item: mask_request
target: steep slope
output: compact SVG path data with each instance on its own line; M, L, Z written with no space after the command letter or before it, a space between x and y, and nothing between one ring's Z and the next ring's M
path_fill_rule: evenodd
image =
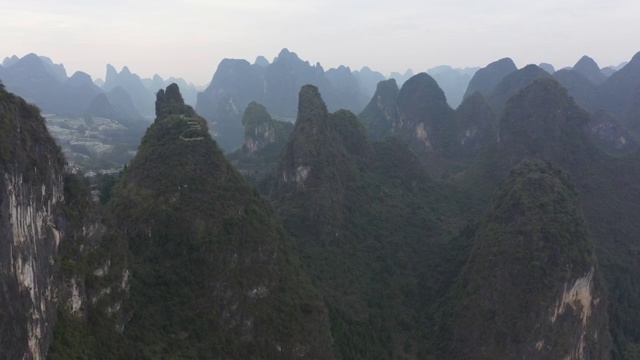
M626 118L631 105L635 100L636 90L640 85L640 51L621 69L614 73L603 83L598 88L594 97L594 104L596 109L605 109L619 119L626 125L630 125Z
M599 67L595 61L591 58L585 55L571 68L585 76L588 80L597 85L602 84L607 78L601 71Z
M265 103L267 108L273 113L283 117L291 118L295 117L298 91L303 84L312 84L326 91L330 90L332 86L328 79L324 75L324 70L319 63L312 66L308 61L304 61L299 58L297 54L286 49L282 49L275 60L266 68L264 77L265 85Z
M382 73L371 70L370 68L365 66L361 70L357 70L353 71L353 75L358 82L363 95L367 98L373 96L377 88L377 84L381 81L384 81L386 78Z
M449 107L444 93L433 78L425 73L420 73L407 80L402 87L397 97L398 117L393 124L393 132L401 136L415 149L420 152L440 154L446 151L450 145L448 141L453 130L453 110Z
M553 65L548 63L539 63L538 66L549 73L550 74L554 74L556 71Z
M419 158L403 143L394 137L378 143L370 143L363 128L352 113L343 110L330 114L316 87L308 85L300 89L298 118L273 179L270 195L274 200L288 232L297 240L307 271L325 298L329 307L337 358L372 359L386 359L400 357L420 357L433 352L431 345L432 330L425 319L432 319L431 304L441 297L448 278L455 276L456 266L437 260L451 256L451 250L441 242L448 221L453 221L459 193L434 183L427 175Z
M587 113L580 109L562 87L552 79L539 79L516 95L508 102L502 117L497 142L491 145L474 166L463 176L465 184L479 198L472 200L473 204L486 204L497 185L509 172L511 168L527 158L538 158L561 167L571 175L580 193L584 212L595 242L596 250L608 290L610 303L609 308L611 333L614 341L613 355L615 359L633 358L632 354L640 343L640 333L634 324L640 321L640 313L632 309L640 307L640 299L628 294L640 290L640 266L637 261L637 233L640 229L636 219L640 214L639 197L634 187L640 177L640 159L637 151L622 157L610 157L597 148L586 129L592 121Z
M327 100L328 107L333 111L342 108L360 112L368 99L362 95L360 86L348 67L340 67L326 72L318 62L314 65L299 58L297 54L285 48L278 55L271 64L250 64L247 60L225 59L220 63L208 88L198 95L196 111L207 119L211 124L211 129L216 140L225 151L230 152L242 147L242 133L241 116L246 106L253 101L263 104L270 114L279 119L293 119L296 115L297 96L299 88L305 84L313 84L321 89Z
M138 75L131 72L128 67L124 66L119 74L117 71L112 65L108 64L106 73L105 82L102 88L106 93L117 87L122 87L130 96L138 113L145 117L153 117L153 99L152 92L148 91L143 84L141 79Z
M476 92L465 99L455 111L454 120L456 131L451 147L451 155L457 155L465 157L474 157L478 155L480 151L492 141L495 136L496 132L494 125L496 117L485 99L481 94Z
M335 110L343 108L355 111L360 111L367 102L368 96L363 95L359 82L348 67L342 65L325 71L324 75L332 87L324 89L325 96L330 100L331 107Z
M489 96L494 90L497 84L507 75L517 70L517 68L513 61L509 58L504 58L489 64L476 72L470 81L466 91L463 97L464 99L477 91L486 96Z
M630 130L631 130L636 134L640 134L640 83L635 90L630 104L624 118L625 122Z
M64 173L64 161L61 151L47 131L44 121L37 109L12 94L6 92L0 83L0 173L2 177L0 184L0 285L2 289L0 293L0 359L60 359L80 356L83 350L91 346L87 340L106 342L106 337L116 334L116 327L122 325L126 316L119 306L126 292L127 281L124 273L126 258L113 244L103 240L104 226L100 220L100 215L90 201L88 189L72 175ZM90 337L76 333L69 336L69 322L86 324L85 320L91 318L100 322L100 326L83 328L97 330Z
M260 183L266 175L274 171L277 167L280 159L280 155L286 144L293 127L292 123L273 119L262 105L252 102L246 108L244 112L242 122L244 130L244 144L242 148L233 153L226 155L233 166L243 175L245 179L256 184Z
M393 72L389 75L389 79L395 79L399 87L402 87L406 81L415 75L412 69L408 69L402 74L398 72Z
M512 96L532 83L536 79L540 78L551 77L548 73L537 66L530 64L519 70L512 72L504 77L495 87L488 101L494 113L501 114L505 104Z
M52 111L59 114L82 115L89 106L94 98L99 94L103 93L101 89L96 86L88 74L81 72L75 72L72 76L56 89L52 97L55 104Z
M476 68L455 69L446 65L441 65L426 71L429 75L433 77L445 94L449 104L454 109L458 107L462 101L466 90L471 79L478 69Z
M245 107L252 101L263 103L265 98L262 78L264 69L250 64L247 60L236 59L223 59L217 69L210 84L205 91L198 94L196 112L204 117L209 121L214 137L224 151L234 151L242 145L242 130L241 117Z
M380 81L377 86L376 91L368 105L365 108L358 116L359 120L367 127L369 135L372 139L381 139L391 134L392 127L398 116L398 108L396 103L399 91L395 78L387 80Z
M44 112L51 112L55 106L55 102L51 99L55 89L59 87L61 83L49 71L40 58L35 54L28 54L12 65L4 69L2 80L8 90L23 98L30 103L37 104Z
M10 56L12 57L5 57L2 63L2 67L9 67L16 63L20 59L15 55Z
M589 122L584 126L584 131L588 138L597 146L603 150L611 154L628 154L638 149L638 140L631 132L608 112L601 110L591 114Z
M243 147L249 155L264 149L269 146L276 143L282 143L287 139L292 128L293 124L275 120L271 117L262 105L252 102L246 108L244 112L242 122L244 129L244 136L245 144Z
M597 86L585 76L581 73L575 70L569 69L562 69L553 74L553 78L557 80L561 85L567 89L578 105L587 110L593 110L594 106L593 101Z
M577 107L575 103L568 95L567 91L551 78L547 77L535 81L510 99L503 113L500 123L497 148L499 152L496 156L507 166L506 170L516 165L523 159L529 157L542 159L559 165L573 175L574 170L580 169L593 159L598 153L595 148L586 141L581 130L589 121L589 115L583 110Z
M605 76L610 77L611 75L619 70L625 66L628 62L625 61L615 66L614 65L606 67L601 69L602 72Z
M109 102L120 116L120 118L140 120L142 117L140 113L136 109L136 107L129 93L121 86L117 86L106 93L106 96Z
M268 205L242 179L226 160L208 132L205 120L195 114L192 108L185 106L177 86L173 84L157 94L156 110L158 115L143 139L137 155L128 168L114 192L111 205L121 230L118 234L127 240L133 256L132 281L133 317L124 329L121 358L157 358L161 357L194 358L332 358L327 312L321 298L301 272L291 242L275 219Z
M198 92L196 88L193 84L188 83L184 79L180 78L171 77L165 80L156 73L151 79L147 78L141 80L143 84L147 89L149 91L153 93L165 88L172 83L176 83L180 88L184 98L186 104L195 107L196 105Z
M576 190L562 170L540 161L525 161L513 170L497 191L479 232L475 244L460 280L461 294L454 314L452 351L455 359L546 359L551 358L576 359L608 359L611 343L609 334L606 295L592 241L578 203Z
M39 57L49 72L60 82L64 82L68 79L67 74L63 64L55 64L51 58L44 56L39 56Z
M13 359L31 358L44 359L52 337L50 324L54 322L56 288L52 281L55 271L54 262L61 236L58 226L56 207L63 203L63 172L64 162L61 152L46 129L44 120L35 107L28 105L21 99L5 91L0 82L0 175L0 268L0 325L0 358Z

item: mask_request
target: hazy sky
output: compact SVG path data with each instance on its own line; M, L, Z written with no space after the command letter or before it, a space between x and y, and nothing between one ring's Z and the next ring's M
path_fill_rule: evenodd
M355 70L365 65L386 74L411 68L417 73L442 63L456 67L481 66L507 55L520 67L530 63L550 62L557 68L573 65L582 55L589 54L602 67L629 60L640 48L640 0L547 0L525 1L503 0L351 0L269 0L253 1L231 0L120 0L100 1L74 0L1 0L0 25L0 57L17 55L21 57L31 52L50 57L55 62L64 64L69 75L78 70L85 71L95 77L104 78L107 62L119 70L125 65L144 78L157 73L164 77L176 76L201 85L209 81L222 58L245 58L252 62L260 54L271 61L284 46L312 63L320 62L325 69L344 64Z

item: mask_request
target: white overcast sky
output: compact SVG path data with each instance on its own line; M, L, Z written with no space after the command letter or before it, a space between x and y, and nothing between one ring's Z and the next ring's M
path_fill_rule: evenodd
M50 57L55 62L64 64L69 75L78 70L87 72L95 78L104 78L107 62L120 69L124 66L145 78L157 73L164 77L177 76L200 85L210 80L219 62L224 58L243 58L252 62L260 54L271 61L284 46L312 63L319 62L327 69L343 64L354 70L367 66L386 74L411 68L415 73L444 63L456 67L483 66L502 57L511 57L519 67L532 63L548 62L559 68L572 65L584 54L590 55L602 67L628 61L640 48L640 0L541 0L529 1L507 0L296 0L226 0L118 0L100 1L78 0L0 0L0 57L15 55L21 57L31 52Z

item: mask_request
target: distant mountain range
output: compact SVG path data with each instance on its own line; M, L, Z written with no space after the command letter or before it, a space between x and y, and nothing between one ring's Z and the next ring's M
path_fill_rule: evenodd
M183 88L187 102L195 105L196 87L181 79L175 78L163 79L156 74L153 79L142 79L125 67L118 73L112 65L107 65L105 81L96 83L88 74L79 71L68 77L63 65L54 63L50 58L33 54L28 54L21 58L14 56L5 58L0 69L0 79L9 90L38 106L45 113L74 116L89 115L101 116L124 120L151 119L154 114L153 104L155 92L175 82Z
M319 63L312 65L285 48L271 63L261 55L252 63L239 59L224 59L219 65L208 87L200 93L196 87L179 78L164 79L158 75L143 79L125 66L118 72L111 64L106 65L106 78L93 80L87 73L78 72L68 77L63 64L56 64L49 58L32 54L19 58L15 56L5 58L0 69L0 78L8 89L40 107L43 112L75 116L90 115L130 120L135 119L150 119L154 116L153 101L156 91L174 83L180 86L185 102L195 107L196 111L208 120L212 134L224 151L231 152L243 145L242 113L250 102L261 103L273 118L290 121L296 116L297 92L303 84L311 84L318 87L330 111L345 109L360 113L375 93L378 83L388 77L367 67L354 71L345 66L325 70ZM583 107L588 107L596 87L600 86L607 91L606 79L626 64L601 70L591 58L585 56L573 67L556 72L552 65L544 63L534 68L528 67L530 74L524 73L500 85L501 81L518 69L512 60L507 57L481 68L454 68L444 65L426 70L444 94L444 101L452 109L458 108L465 98L479 91L497 115L508 98L534 78L551 74L564 85ZM635 113L630 110L630 104L601 105L606 110L614 114L617 120L626 125ZM411 69L403 73L393 72L388 78L394 79L399 89L415 74Z
M208 121L187 103L175 82L154 93L154 121L148 125L135 157L119 175L96 179L92 189L65 169L65 157L51 136L38 109L0 86L0 262L0 359L155 359L159 358L286 359L506 359L635 360L640 352L640 148L640 53L608 77L592 58L582 57L574 67L556 71L546 64L517 67L509 57L498 60L477 71L442 67L395 80L368 69L355 72L346 67L325 70L284 49L275 60L223 60L208 89L198 95L199 108L213 117ZM163 79L141 79L125 67L119 73L111 66L101 88L80 72L60 82L61 69L36 55L21 59L8 58L9 81L33 98L47 98L53 89L95 89L89 108L107 113L117 101L143 116L148 109L135 102ZM455 109L436 77L445 73L462 101ZM238 141L243 147L225 157L218 143L231 148ZM100 203L91 200L92 191L101 191ZM363 95L373 83L378 80L372 95ZM53 109L63 102L49 101Z

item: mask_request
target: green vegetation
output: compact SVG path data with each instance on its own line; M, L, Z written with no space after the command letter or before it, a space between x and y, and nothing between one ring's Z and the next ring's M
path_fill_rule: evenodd
M35 169L51 169L61 171L63 163L62 153L49 134L45 124L44 118L40 115L39 109L32 105L27 104L23 99L5 91L3 84L0 88L0 164L5 169L9 167L17 167L21 173L25 182L44 182L46 174L42 172L38 173Z
M608 309L611 332L614 344L612 354L613 359L626 359L626 353L639 343L640 337L636 325L640 319L640 314L636 311L640 306L640 298L636 296L640 288L640 278L631 274L640 274L636 253L636 235L640 230L635 219L640 213L636 193L639 165L638 151L625 156L612 157L599 150L583 132L582 128L589 120L589 115L577 106L564 89L551 79L540 79L510 99L501 118L499 141L487 147L477 162L459 179L475 198L471 202L480 214L498 183L509 173L511 167L526 158L538 158L555 164L569 173L580 195L583 211L594 241L596 253L605 280L609 301Z
M451 244L461 211L463 195L449 185L439 185L429 178L420 161L405 144L394 137L378 143L370 143L363 127L352 113L343 110L329 115L316 88L307 85L301 90L299 116L271 188L271 195L285 223L285 228L297 241L306 270L329 306L336 358L345 359L385 359L395 357L424 357L436 343L432 305L443 296L463 262L452 260L466 244ZM297 169L309 169L306 177Z
M116 185L109 203L118 226L113 235L125 239L132 254L130 302L132 317L124 329L119 356L126 358L291 358L296 354L311 358L328 358L331 341L327 311L319 295L303 274L291 242L265 202L244 181L226 160L208 133L204 119L197 117L187 106L180 114L178 102L162 104L170 90L159 94L157 107L160 114L143 139L138 154ZM182 135L189 129L194 132L187 140Z
M378 83L376 92L370 102L358 116L359 119L367 129L370 137L377 140L385 138L391 134L394 121L398 119L398 108L396 102L398 96L399 90L395 79L389 79Z
M232 164L243 176L251 184L258 185L264 180L265 176L277 168L281 153L293 128L293 123L273 119L262 105L252 102L247 107L243 115L242 123L244 127L244 137L245 143L242 148L226 156Z
M206 121L185 104L175 84L157 93L156 119L145 134L135 159L119 175L94 178L92 186L101 190L100 203L91 202L87 181L64 174L64 200L55 210L55 225L64 235L55 264L59 303L49 358L244 358L397 359L542 358L571 353L582 336L590 358L637 359L640 353L640 247L636 239L640 229L640 152L615 157L601 151L584 129L591 119L556 81L530 67L498 86L499 122L482 94L470 94L454 113L432 78L422 74L407 81L400 91L393 81L382 83L375 97L359 118L344 109L330 114L316 86L303 86L295 125L273 119L262 105L250 103L243 116L245 147L225 158L208 131ZM19 166L25 182L42 184L50 174L34 170L53 165L62 177L62 155L49 136L38 111L0 86L0 167ZM560 314L557 310L564 293L579 279L589 278L590 295L599 301L570 305ZM221 109L233 114L233 99L223 96ZM80 309L71 305L72 294L85 299ZM7 323L9 311L0 306L0 322ZM587 307L592 311L585 321L580 315Z
M610 346L604 288L590 235L580 209L575 188L562 170L539 161L525 161L515 168L499 188L481 226L471 254L458 282L453 308L451 352L447 358L463 359L510 358L539 358L568 355L580 347L580 339L575 336L576 332L584 331L585 355L594 358L607 357ZM580 278L589 280L587 303L581 303L582 308L555 318L560 299ZM576 324L584 315L587 319L584 328ZM534 346L538 341L546 344L539 349Z

